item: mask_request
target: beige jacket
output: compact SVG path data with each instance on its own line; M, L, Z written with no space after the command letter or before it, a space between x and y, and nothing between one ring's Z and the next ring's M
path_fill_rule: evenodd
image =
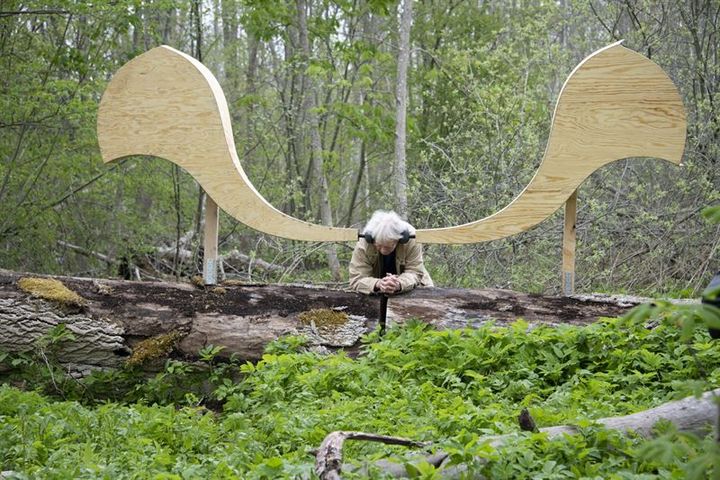
M375 284L380 275L380 256L374 245L367 243L364 239L360 239L355 246L349 268L349 274L350 288L355 291L367 294L373 293ZM433 282L423 263L422 246L412 239L407 244L399 244L396 248L396 269L401 285L401 291L408 291L418 286L434 286Z

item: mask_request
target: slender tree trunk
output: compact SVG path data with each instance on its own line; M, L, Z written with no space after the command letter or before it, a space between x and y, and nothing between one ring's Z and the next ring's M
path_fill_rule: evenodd
M361 190L361 188L364 183L364 176L366 172L366 140L363 138L354 140L352 147L353 151L354 166L356 170L355 179L352 187L346 220L346 226L350 226L357 220L356 207ZM362 107L365 101L365 93L362 89L357 92L357 98L358 106Z
M248 52L248 60L246 74L246 89L245 87L246 96L251 96L251 101L246 103L246 109L243 118L243 123L244 127L242 133L245 140L244 155L246 159L250 156L251 151L256 141L254 134L255 128L254 118L255 112L253 95L254 96L256 92L256 83L258 63L259 40L255 34L247 32Z
M238 56L238 33L237 6L235 1L226 0L222 0L220 4L222 23L223 57L224 61L223 70L225 77L225 83L231 91L226 93L232 98L239 87L238 65L239 61Z
M371 213L371 205L370 198L372 181L371 176L375 169L371 169L369 152L371 146L366 140L364 143L365 149L362 154L364 159L363 172L363 178L361 194L362 195L361 202L362 210L360 218L365 220L369 218ZM385 47L377 39L381 38L380 32L385 28L381 24L386 25L388 22L368 13L364 18L362 36L375 42L375 47L381 50ZM369 107L374 107L376 102L373 98L374 94L378 91L378 82L374 81L371 87L368 88L368 95L364 95L362 101L367 103ZM387 173L387 167L386 162L381 162L383 171Z
M346 227L352 225L357 219L355 206L356 206L360 190L364 180L363 176L366 170L366 143L364 139L355 143L359 144L355 148L356 165L357 171L355 181L353 185L349 203L346 223Z
M201 62L203 61L202 54L202 29L201 6L202 0L193 0L192 7L192 13L194 33L194 45L194 54L197 60Z
M212 5L211 12L213 32L212 38L217 39L222 38L221 36L223 32L221 34L221 26L220 22L222 14L219 0L212 0Z
M201 6L202 0L193 0L192 7L192 24L194 28L194 34L193 53L195 57L199 62L203 62L203 48L202 21ZM200 232L204 223L203 219L207 203L205 200L206 194L203 188L198 184L196 219L193 235L193 240L201 238ZM197 242L198 247L195 251L193 257L193 263L196 264L197 257L199 249L199 242ZM180 269L176 269L176 278L179 278ZM180 229L178 228L177 246L179 244L179 235Z
M197 60L202 62L202 22L200 10L200 6L201 0L193 0L191 14L191 22L194 29L192 53ZM202 219L205 202L205 193L203 188L198 183L198 191L196 217L194 232L194 238L199 238L202 224ZM179 240L179 232L178 234L177 240ZM178 227L178 232L180 231Z
M412 12L413 0L404 0L402 13L400 21L400 35L397 68L396 99L396 117L394 183L396 210L401 217L408 218L406 161L406 121L408 93L407 88L407 74L410 52L410 33L412 21Z
M165 11L162 17L163 28L162 31L162 42L165 44L171 44L171 35L175 32L177 24L177 12L175 8Z
M257 65L259 45L259 40L256 35L251 32L247 32L248 50L248 63L246 75L246 92L251 95L256 93L256 89ZM252 103L250 107L252 109Z
M363 218L369 218L371 209L370 202L370 170L369 163L366 158L364 165L364 171L363 194ZM365 157L367 157L367 153L365 153Z
M311 55L311 51L308 38L306 5L305 0L297 0L299 38L303 59L302 66L307 88L304 100L304 110L310 125L312 165L312 170L320 188L320 211L322 225L333 226L332 210L330 202L328 182L324 170L323 150L320 135L319 119L316 112L317 102L317 84L313 77L305 73ZM330 243L327 248L328 263L333 279L337 281L341 280L340 266L335 245Z
M303 75L297 73L298 67L284 69L286 73L283 82L283 116L286 133L288 140L288 151L286 169L287 183L294 187L289 200L290 213L302 218L311 210L310 184L305 177L302 170L301 162L305 155L305 148L301 125L303 121L301 102L297 99L301 98L304 91ZM297 29L290 24L287 28L287 38L284 44L284 61L286 65L293 65L299 42ZM298 188L303 193L302 201L296 203L293 195ZM283 68L278 64L279 68Z

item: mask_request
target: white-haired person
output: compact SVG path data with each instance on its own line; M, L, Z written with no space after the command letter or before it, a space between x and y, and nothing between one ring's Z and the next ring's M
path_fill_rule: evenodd
M423 263L422 246L414 240L415 228L407 222L401 219L395 212L378 210L372 216L363 229L361 236L354 249L349 268L350 288L358 292L367 294L376 293L393 294L409 291L418 286L435 286Z

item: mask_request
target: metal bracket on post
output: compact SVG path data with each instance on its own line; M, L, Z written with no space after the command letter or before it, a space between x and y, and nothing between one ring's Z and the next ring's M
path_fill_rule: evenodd
M563 272L563 295L570 296L574 294L574 272Z
M204 234L203 278L204 285L217 285L218 244L219 208L210 196L206 195Z
M576 235L577 205L577 190L575 190L566 202L565 209L562 253L562 291L565 296L574 295L575 265Z
M203 281L205 285L217 285L217 264L215 260L209 258L204 260L203 275Z

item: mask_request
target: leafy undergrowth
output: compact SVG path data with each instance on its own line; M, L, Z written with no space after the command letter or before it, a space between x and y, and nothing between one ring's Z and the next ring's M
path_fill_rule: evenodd
M505 329L488 325L477 330L433 331L418 323L391 330L380 340L375 333L367 337L363 356L353 360L343 354L324 356L302 351L302 339L291 337L274 342L258 364L218 363L214 358L220 349L210 347L201 353L207 368L171 360L162 373L129 387L127 378L117 374L89 377L82 388L85 392L113 382L124 383L123 397L103 403L100 398L62 401L5 385L0 388L0 461L11 478L141 478L164 479L209 478L312 478L313 459L311 452L331 430L355 430L434 442L432 447L451 453L453 462L467 465L466 478L520 479L525 478L702 478L720 475L720 450L710 435L705 440L675 432L668 426L658 425L658 437L650 442L594 427L592 419L632 413L720 385L720 343L699 329L684 343L677 328L662 323L652 330L626 320L610 319L585 327L529 328L523 321ZM365 442L346 443L345 461L356 464L409 453L401 448ZM551 441L542 434L520 433L516 415L526 406L540 427L561 424L575 424L581 433ZM484 436L517 432L517 436L496 450L481 440ZM407 469L416 478L439 478L439 471L423 463ZM371 467L370 473L344 472L344 478L383 477ZM215 401L218 412L201 406Z

